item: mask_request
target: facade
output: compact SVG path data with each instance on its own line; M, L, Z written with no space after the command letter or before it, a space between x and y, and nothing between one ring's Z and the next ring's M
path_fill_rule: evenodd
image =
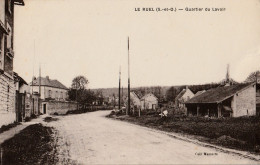
M184 102L188 101L190 99L194 96L194 94L186 85L186 89L184 89L176 96L175 101L175 107L178 108L185 108L185 106Z
M14 46L13 42L14 28L14 5L24 5L24 4L23 0L0 0L0 127L3 125L9 124L15 121L16 121L15 103L16 91L14 78L13 73L13 64L14 52L13 50Z
M133 91L131 92L130 93L130 98L133 105L134 106L138 108L142 107L141 106L141 102L140 98L137 94L137 93Z
M250 83L248 84L240 84L229 86L220 87L213 89L207 91L191 99L185 103L187 108L187 115L197 116L220 117L233 117L248 116L252 116L256 115L256 83Z
M154 94L150 93L148 94L147 94L141 98L141 108L142 110L147 109L156 109L158 106L158 99Z
M68 97L68 88L62 84L62 83L57 80L52 80L47 76L45 77L39 77L36 79L31 83L30 84L30 89L31 91L39 93L39 84L41 87L41 96L40 96L42 100L46 100L47 99L52 100L65 101Z

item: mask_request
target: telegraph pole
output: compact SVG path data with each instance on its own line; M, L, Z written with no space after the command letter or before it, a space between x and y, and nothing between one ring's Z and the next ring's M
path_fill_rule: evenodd
M128 107L126 113L126 115L129 115L130 113L130 63L129 59L130 61L129 54L129 36L128 39Z
M121 96L120 92L121 84L121 67L120 65L119 74L119 94L118 92L119 96L118 105L119 107L118 108L120 111L120 107L121 103L120 105L121 101L120 103L121 99L120 95Z
M41 64L40 62L39 71L39 96L38 103L39 105L38 110L38 114L40 114L40 109L41 101L40 103L41 97Z

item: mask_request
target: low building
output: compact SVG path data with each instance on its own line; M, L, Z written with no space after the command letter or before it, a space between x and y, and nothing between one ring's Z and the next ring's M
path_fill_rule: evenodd
M256 83L247 83L245 84L238 84L230 86L219 87L217 88L211 89L185 102L187 109L187 115L198 116L221 117L232 117L247 116L245 115L251 116L256 115Z
M142 107L141 106L141 99L140 101L141 97L134 91L130 92L130 98L133 105L134 106L138 108Z
M194 94L188 87L187 85L185 89L184 89L176 96L175 101L175 108L178 109L186 109L185 104L183 104L194 96Z
M145 95L141 98L141 110L148 109L156 109L158 106L158 99L154 94L150 93L149 93Z

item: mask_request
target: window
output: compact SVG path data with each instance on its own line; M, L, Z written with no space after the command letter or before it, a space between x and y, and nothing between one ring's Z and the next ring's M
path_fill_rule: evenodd
M14 54L12 48L12 30L9 24L7 23L8 34L9 35L5 36L7 49L7 52L5 52L4 64L4 68L5 72L6 72L11 75L13 74L13 58Z
M51 98L51 93L52 95L51 90L49 90L49 94L48 97Z
M63 99L63 92L60 93L60 98Z
M7 49L12 48L12 30L9 24L7 23L8 34L7 37Z
M4 54L3 49L3 33L0 33L0 69L3 69L3 52Z

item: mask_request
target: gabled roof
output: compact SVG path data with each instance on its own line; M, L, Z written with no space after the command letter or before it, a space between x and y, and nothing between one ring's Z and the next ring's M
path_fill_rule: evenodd
M143 100L149 95L151 95L157 99L158 99L153 93L149 93L145 95L140 99Z
M68 88L60 82L57 80L52 80L47 77L41 77L41 86L46 86L55 88L64 89L68 90ZM37 79L33 81L33 86L38 86L40 81L39 80L40 78L38 77ZM29 84L32 85L32 83Z
M254 85L254 83L248 83L244 84L240 84L229 86L220 87L212 89L209 90L197 96L196 96L185 102L185 104L203 103L219 103L231 97L237 93L238 93L242 90L243 90L252 85Z
M177 100L181 98L182 98L182 96L187 92L185 91L189 90L193 93L189 88L185 88L187 89L183 89L176 97L175 100Z
M137 98L141 99L143 96L141 93L142 92L135 91L131 91L132 94L133 92L134 96L135 94Z
M194 96L194 97L199 95L207 91L205 90L200 90L202 91L198 91Z

